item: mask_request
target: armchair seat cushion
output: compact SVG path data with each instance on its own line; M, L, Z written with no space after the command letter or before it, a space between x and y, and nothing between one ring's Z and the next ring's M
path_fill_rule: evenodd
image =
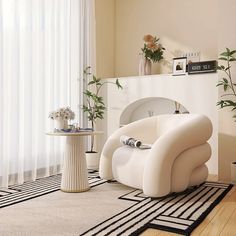
M137 148L132 148L127 146L124 146L117 148L113 155L112 160L112 172L114 177L117 181L122 183L128 186L140 189L142 189L143 172L145 163L147 158L150 151L150 149L141 150Z

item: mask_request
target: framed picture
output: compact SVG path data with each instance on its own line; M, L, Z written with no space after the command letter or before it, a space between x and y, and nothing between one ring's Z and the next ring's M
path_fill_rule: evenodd
M184 75L186 73L186 69L187 57L179 57L177 58L173 58L173 75Z

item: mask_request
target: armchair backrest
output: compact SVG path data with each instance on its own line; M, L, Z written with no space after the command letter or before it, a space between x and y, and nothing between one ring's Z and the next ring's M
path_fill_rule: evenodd
M145 143L149 143L151 144L155 142L157 138L164 134L165 133L182 125L194 119L200 119L201 121L204 120L207 124L211 123L209 119L206 116L198 114L167 114L165 115L160 115L142 119L129 124L118 130L114 133L114 137L119 137L124 133L129 136L134 138L139 139Z

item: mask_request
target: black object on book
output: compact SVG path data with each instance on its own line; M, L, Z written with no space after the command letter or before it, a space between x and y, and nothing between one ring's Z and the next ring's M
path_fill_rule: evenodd
M139 140L137 140L133 138L128 136L122 135L120 138L120 142L124 144L125 145L127 145L131 147L135 147L137 148L141 146L142 142Z

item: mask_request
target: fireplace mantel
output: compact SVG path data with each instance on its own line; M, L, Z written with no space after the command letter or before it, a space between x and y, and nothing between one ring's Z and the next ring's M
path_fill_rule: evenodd
M128 106L132 107L133 102L135 105L139 99L156 98L165 98L179 102L182 105L191 113L197 113L206 115L212 121L213 127L213 134L210 143L213 151L211 159L208 163L208 167L211 174L218 174L218 111L216 105L218 97L218 91L216 86L218 79L218 73L213 73L211 74L187 75L179 76L163 75L139 76L118 78L124 90L119 90L114 86L107 84L107 136L109 136L112 132L120 127L120 120L122 113ZM108 81L113 81L116 79L108 79Z

